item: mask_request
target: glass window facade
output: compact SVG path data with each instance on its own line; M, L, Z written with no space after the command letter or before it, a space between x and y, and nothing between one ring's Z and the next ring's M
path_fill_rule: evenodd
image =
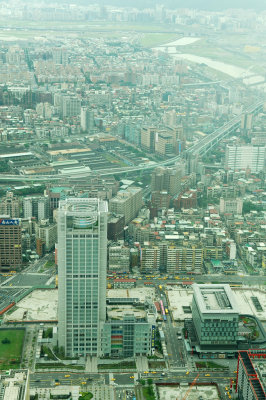
M58 277L59 299L59 345L64 347L67 356L82 356L91 355L98 356L100 352L100 336L101 325L105 322L106 294L106 259L107 237L107 204L97 199L70 199L60 202L59 208L58 241Z

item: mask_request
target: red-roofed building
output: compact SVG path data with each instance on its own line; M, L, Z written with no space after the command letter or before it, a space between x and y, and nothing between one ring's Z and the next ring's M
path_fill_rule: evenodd
M120 278L122 279L116 279L113 281L114 285L114 289L121 288L126 288L124 289L132 288L136 287L136 279L126 279Z

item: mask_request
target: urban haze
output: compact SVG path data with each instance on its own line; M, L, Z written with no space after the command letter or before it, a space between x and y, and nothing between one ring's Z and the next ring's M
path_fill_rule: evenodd
M188 0L184 2L180 0L71 0L46 1L13 0L0 2L0 400L66 399L71 400L266 400L266 211L266 3L261 0Z

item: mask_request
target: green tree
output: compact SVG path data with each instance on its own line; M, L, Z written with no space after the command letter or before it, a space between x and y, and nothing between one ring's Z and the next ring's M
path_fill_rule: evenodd
M253 202L248 201L246 202L244 202L243 205L242 213L245 214L250 212L251 211L261 211L262 209L262 207L258 205L251 203Z

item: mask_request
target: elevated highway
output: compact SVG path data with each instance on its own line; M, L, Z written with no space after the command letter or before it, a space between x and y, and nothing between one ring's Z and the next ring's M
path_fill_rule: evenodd
M243 111L240 115L235 117L224 125L205 137L199 142L195 144L187 150L187 153L191 155L196 156L200 155L201 156L205 154L218 144L221 140L230 134L234 132L239 128L240 128L242 116L247 113L252 113L256 114L262 111L264 102L259 100L258 102L250 106Z
M264 101L260 100L246 108L240 115L236 116L231 120L221 127L220 127L210 134L206 136L184 152L182 153L182 157L179 155L167 160L158 163L154 162L147 165L141 164L137 166L129 167L116 168L112 170L106 169L95 170L94 173L100 176L117 175L126 174L135 172L151 170L159 166L170 166L175 164L183 158L191 159L195 159L199 156L203 156L220 142L224 138L235 131L240 127L242 115L249 113L257 114L263 110ZM9 182L28 181L41 182L64 181L69 178L76 178L73 176L63 175L34 175L30 176L20 175L10 175L0 174L0 182ZM91 175L91 173L82 175L85 177Z

